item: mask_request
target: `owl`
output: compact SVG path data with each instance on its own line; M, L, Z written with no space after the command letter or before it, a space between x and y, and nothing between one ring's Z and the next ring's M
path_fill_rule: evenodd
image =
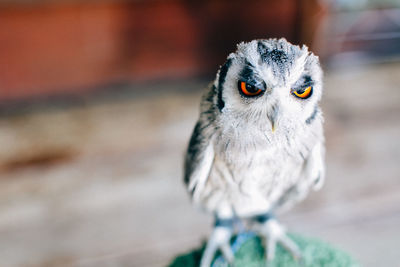
M184 182L194 204L215 216L215 224L202 256L201 267L209 267L215 254L218 249L229 263L235 259L229 243L234 231L234 222L241 221L247 226L257 231L265 241L265 251L267 263L274 259L276 243L281 243L296 259L301 257L298 247L287 235L284 227L279 223L274 215L287 209L307 196L311 189L318 190L324 182L324 151L323 118L319 103L323 90L322 73L318 58L304 46L293 45L284 39L267 39L238 44L236 52L230 54L217 73L215 81L209 85L201 100L200 115L190 139L184 162Z

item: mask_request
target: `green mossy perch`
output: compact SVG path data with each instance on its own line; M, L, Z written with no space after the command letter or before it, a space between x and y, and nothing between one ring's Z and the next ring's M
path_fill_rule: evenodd
M354 267L361 266L346 253L333 247L326 243L316 239L308 238L295 234L288 235L294 240L301 250L303 258L302 263L296 262L288 252L278 245L276 251L275 260L268 266L275 267L295 267L299 266L306 267L316 267L320 266L327 267ZM261 267L265 266L264 255L264 249L261 241L259 237L253 235L247 238L237 251L235 253L235 267ZM198 267L204 247L204 244L203 247L184 255L177 256L169 266L170 267ZM217 255L212 266L217 267L228 266L228 264Z

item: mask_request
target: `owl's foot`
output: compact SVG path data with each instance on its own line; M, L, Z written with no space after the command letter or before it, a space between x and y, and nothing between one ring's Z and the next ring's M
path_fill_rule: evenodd
M277 243L281 244L286 250L292 254L293 258L299 262L301 262L301 253L299 248L294 241L287 236L286 231L284 227L278 223L278 221L273 218L270 218L264 222L260 225L259 230L260 234L265 238L265 252L267 264L272 262L274 260L276 247Z
M216 224L212 233L208 241L205 249L202 256L200 267L209 267L212 261L217 250L220 249L220 250L226 261L232 265L234 260L234 255L231 248L230 244L230 240L232 236L233 228L233 220L229 219L225 219L223 220L217 219Z

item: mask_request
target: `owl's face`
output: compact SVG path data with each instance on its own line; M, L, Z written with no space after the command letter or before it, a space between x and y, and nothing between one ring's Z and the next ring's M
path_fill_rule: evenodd
M221 67L214 84L218 92L218 105L222 113L238 116L247 114L246 118L252 118L256 120L261 116L267 116L271 121L271 125L285 118L305 122L315 111L322 94L322 71L320 67L318 58L310 52L306 46L300 47L291 44L284 39L271 39L269 40L255 40L248 43L240 43L236 52L229 55L226 63Z

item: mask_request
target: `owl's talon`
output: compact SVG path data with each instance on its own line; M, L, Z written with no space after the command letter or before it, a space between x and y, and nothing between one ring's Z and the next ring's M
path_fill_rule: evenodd
M205 249L203 253L202 258L200 263L200 267L209 267L211 264L215 254L219 248L221 252L226 261L232 266L234 261L234 254L230 246L230 240L232 236L232 227L226 226L216 226L213 231L208 241Z
M263 223L259 229L260 233L265 239L266 243L265 250L267 265L273 261L275 256L276 246L277 243L281 244L288 252L292 254L293 258L297 261L301 263L302 259L301 253L299 247L295 243L295 242L288 237L285 230L283 226L282 226L274 219L269 219Z
M302 260L302 256L300 250L293 240L292 240L284 233L285 234L281 237L280 242L285 248L286 250L290 252L295 260L300 262Z

